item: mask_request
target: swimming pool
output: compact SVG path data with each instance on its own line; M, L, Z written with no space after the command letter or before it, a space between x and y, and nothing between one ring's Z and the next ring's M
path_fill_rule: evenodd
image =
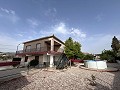
M106 69L107 67L106 61L104 60L84 60L84 64L86 68L101 69Z

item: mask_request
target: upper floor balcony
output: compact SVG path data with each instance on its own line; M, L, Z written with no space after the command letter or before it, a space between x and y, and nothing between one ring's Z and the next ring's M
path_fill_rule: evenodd
M27 55L31 54L29 55L40 54L47 54L45 53L54 54L63 53L65 51L63 50L65 49L61 48L54 47L54 50L52 52L51 49L53 47L39 47L41 48L37 48L25 49L17 51L16 50L16 55L24 55L29 54Z

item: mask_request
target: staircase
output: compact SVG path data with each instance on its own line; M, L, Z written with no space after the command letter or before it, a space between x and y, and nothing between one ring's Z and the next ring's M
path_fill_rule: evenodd
M56 69L63 69L68 65L68 61L69 61L66 55L67 54L62 53L58 59L58 63L57 64Z

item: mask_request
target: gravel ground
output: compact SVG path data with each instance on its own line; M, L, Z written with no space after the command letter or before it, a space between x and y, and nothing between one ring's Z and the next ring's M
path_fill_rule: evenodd
M54 70L48 69L48 71L39 69L36 69L29 72L29 74L16 79L11 80L1 84L0 86L0 90L120 90L120 71L116 72L100 72L92 71L81 69L79 67L79 65L76 67L69 68L65 70ZM92 82L91 75L95 76L95 84L97 85L93 86L91 84ZM115 67L120 67L120 65L116 64L109 65Z

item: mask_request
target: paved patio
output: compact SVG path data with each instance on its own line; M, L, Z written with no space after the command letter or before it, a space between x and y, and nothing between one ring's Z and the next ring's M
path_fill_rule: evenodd
M50 69L46 70L42 69L35 69L30 71L29 74L16 79L11 80L7 82L1 84L0 86L0 90L120 90L120 71L116 72L99 72L86 70L79 68L79 64L77 67L74 67L63 70L54 70ZM94 86L90 85L91 75L94 75L96 79L96 86ZM116 64L109 64L113 67L115 67L119 68L120 66L120 65Z

